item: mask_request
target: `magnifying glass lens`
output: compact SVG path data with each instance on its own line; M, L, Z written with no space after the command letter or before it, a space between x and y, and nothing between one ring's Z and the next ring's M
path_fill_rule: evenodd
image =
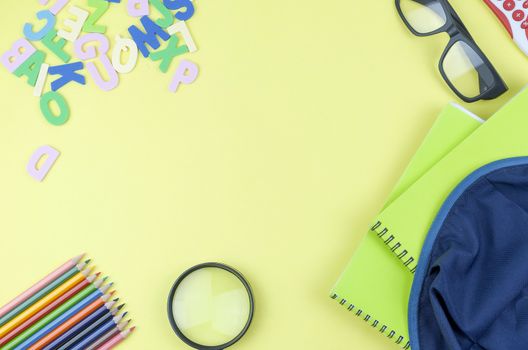
M196 270L185 277L176 288L172 302L172 310L175 323L184 336L195 343L204 346L216 346L228 343L241 334L246 326L250 318L251 300L247 289L239 278L232 273L221 268L207 267Z

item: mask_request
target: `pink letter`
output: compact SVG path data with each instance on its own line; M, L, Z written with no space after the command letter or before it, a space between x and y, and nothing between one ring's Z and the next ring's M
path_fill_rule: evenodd
M2 64L7 68L9 72L13 72L32 55L37 51L28 40L24 39L18 39L13 45L11 49L2 55L1 60Z
M189 84L193 83L196 79L198 75L199 70L197 65L190 61L186 60L182 60L175 73L172 81L169 87L169 91L176 92L178 88L181 83L185 84Z
M75 43L75 52L77 57L85 61L91 59L99 58L108 75L108 81L105 81L103 77L99 72L94 62L86 62L86 68L96 83L102 90L107 91L114 89L119 84L119 77L110 60L107 54L110 47L109 41L103 34L95 33L90 33L79 38ZM100 45L98 49L94 46L84 46L91 42L94 44L99 43Z
M57 0L55 4L50 8L50 11L55 15L57 15L66 5L70 0ZM50 0L39 0L40 4L42 5L46 5L48 4Z
M133 17L137 17L148 16L149 14L149 1L147 0L128 0L127 8L128 10L128 14Z
M42 182L53 166L60 154L60 152L52 147L47 145L41 147L35 151L31 157L29 162L27 166L27 170L30 175L37 181ZM46 155L46 158L39 168L39 163Z

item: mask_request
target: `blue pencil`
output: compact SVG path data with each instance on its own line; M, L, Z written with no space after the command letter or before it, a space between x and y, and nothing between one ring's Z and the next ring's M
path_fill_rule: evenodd
M4 325L29 307L34 304L41 299L60 286L67 280L82 270L90 262L89 260L75 266L66 272L51 283L36 293L31 297L0 318L0 327Z
M102 306L93 313L80 322L42 349L43 350L49 350L56 349L60 347L66 343L92 325L99 323L100 324L113 317L118 312L120 308L112 310L111 309L116 302L112 302Z
M98 328L94 330L94 331L87 335L79 342L72 347L68 348L68 350L83 350L103 336L114 328L121 327L117 324L119 324L120 320L126 315L125 314L115 317L108 321ZM125 325L126 326L126 323L120 326L124 329Z
M52 331L71 317L93 302L100 298L102 298L105 302L109 299L110 295L104 295L100 290L96 290L85 298L80 302L76 305L61 315L41 329L15 348L14 350L25 350Z

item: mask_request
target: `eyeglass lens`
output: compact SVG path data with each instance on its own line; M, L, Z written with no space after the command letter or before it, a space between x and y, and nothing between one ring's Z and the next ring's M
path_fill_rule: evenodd
M403 15L410 26L417 32L421 34L427 34L437 30L444 26L447 20L447 16L441 3L437 0L422 0L418 1L414 0L401 0L400 5Z
M468 98L474 98L489 90L492 87L494 80L493 74L489 68L483 61L479 54L471 47L466 43L462 41L457 41L448 50L442 63L442 67L445 73L447 78L459 93Z

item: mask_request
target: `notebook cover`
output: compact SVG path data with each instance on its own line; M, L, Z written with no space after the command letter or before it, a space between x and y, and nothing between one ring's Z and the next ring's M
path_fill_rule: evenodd
M366 321L370 322L372 326L404 347L408 347L407 313L408 295L411 281L408 277L409 273L398 260L389 254L380 240L372 235L366 235L350 261L348 265L331 292L331 296L351 312ZM441 113L387 200L386 206L392 202L423 174L465 138L481 125L483 120L474 115L455 104L450 104Z
M393 250L396 255L406 250L406 256L402 261L412 258L413 262L407 265L411 272L415 271L417 262L426 233L431 223L444 200L460 181L476 169L494 161L512 157L526 156L528 152L528 137L524 134L528 127L528 119L526 115L528 108L528 90L525 89L515 97L500 110L488 121L461 143L404 192L389 206L382 211L375 221L369 233L385 243L387 249Z

